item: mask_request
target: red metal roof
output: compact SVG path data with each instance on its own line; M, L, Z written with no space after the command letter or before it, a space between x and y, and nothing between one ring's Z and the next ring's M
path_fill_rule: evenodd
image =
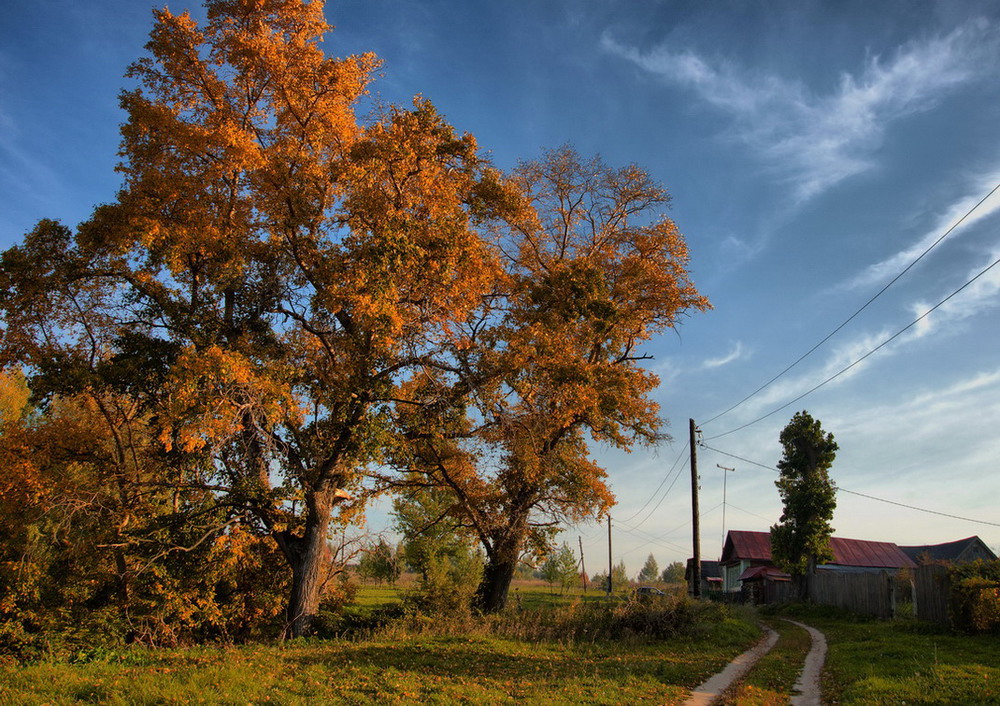
M834 565L882 568L916 567L914 563L895 543L848 539L833 537L830 544L835 558L829 563ZM733 530L728 533L722 556L722 563L736 562L741 560L760 561L771 561L770 532L742 531Z
M834 556L834 560L828 563L845 566L896 568L908 567L915 568L915 564L895 543L848 539L833 537L831 541L831 546Z
M722 556L721 563L744 560L771 561L770 533L766 532L732 530L727 533L727 537Z
M786 573L781 571L775 567L769 566L757 566L748 568L741 573L737 580L744 581L759 579L770 579L774 581L789 581L791 577Z

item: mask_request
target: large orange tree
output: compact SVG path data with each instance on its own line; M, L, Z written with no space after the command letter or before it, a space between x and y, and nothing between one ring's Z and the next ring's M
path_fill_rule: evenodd
M59 395L106 389L137 399L165 454L175 460L170 481L180 488L205 488L246 525L276 541L292 572L285 633L298 636L308 630L322 593L329 524L337 512L354 508L361 470L380 459L393 433L388 406L400 381L452 343L457 327L494 287L499 262L476 226L513 193L479 157L473 137L457 134L426 100L407 108L384 108L365 121L355 114L379 61L371 55L331 59L318 46L329 29L321 0L207 0L207 21L202 27L188 15L157 10L146 55L130 68L136 87L123 93L122 190L73 233L44 221L24 243L5 254L2 303L5 361L18 361Z
M640 347L656 334L676 326L685 314L710 307L689 278L687 245L673 222L661 214L669 194L640 167L613 168L598 158L584 159L567 146L520 165L511 177L531 207L510 214L493 234L505 271L498 288L459 328L451 348L451 365L429 368L409 381L408 400L398 407L412 445L399 461L403 486L447 489L454 501L438 518L475 532L485 549L487 563L477 597L478 607L490 613L503 607L517 563L525 552L544 551L552 530L564 523L607 514L614 501L604 470L589 454L592 441L626 449L661 439L662 418L650 395L659 379L642 364L651 357Z

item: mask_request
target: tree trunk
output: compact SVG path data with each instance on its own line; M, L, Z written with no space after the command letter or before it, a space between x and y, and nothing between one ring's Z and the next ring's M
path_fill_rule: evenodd
M501 534L493 540L492 548L487 548L488 561L482 579L475 596L475 607L484 613L497 613L505 607L510 585L522 550L524 533L522 529L526 524L526 519L512 518L511 522Z
M497 613L505 607L510 585L513 578L516 566L516 558L515 560L489 561L484 571L483 577L476 593L475 604L478 609L485 613Z
M287 531L281 532L276 538L292 569L292 586L286 611L285 638L301 637L307 635L318 612L327 554L328 529L336 490L331 488L312 492L307 498L307 510L305 530L302 538Z

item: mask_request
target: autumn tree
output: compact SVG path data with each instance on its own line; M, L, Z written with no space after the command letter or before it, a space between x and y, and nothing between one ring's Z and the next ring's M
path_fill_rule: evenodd
M158 9L145 56L128 71L136 86L120 97L126 115L121 144L123 186L114 202L100 207L75 233L45 221L22 244L5 254L2 294L3 360L23 362L60 395L88 391L96 401L112 391L144 416L170 466L159 481L212 494L228 520L238 516L247 530L273 539L292 574L284 630L291 637L307 633L329 574L328 529L337 514L346 519L361 506L361 471L381 459L394 432L388 403L399 396L395 388L439 348L454 344L455 331L488 292L495 290L496 258L476 228L515 194L478 155L474 138L456 133L425 99L408 108L388 107L364 123L354 113L379 62L370 54L339 59L326 57L318 45L328 31L321 0L208 0L204 27L185 14Z
M658 213L668 202L667 192L639 167L612 168L598 158L584 159L566 146L516 168L511 179L528 198L531 208L510 214L494 235L505 273L500 287L458 326L448 365L439 365L413 380L398 413L412 443L401 463L409 481L443 489L453 497L449 511L480 538L488 560L477 598L477 606L488 613L502 609L516 565L525 553L542 553L561 523L603 516L614 503L604 471L588 454L592 441L624 449L660 440L662 422L657 405L649 397L659 379L642 364L651 357L639 348L654 335L677 325L685 314L709 307L689 279L687 246L673 222Z
M791 574L799 584L800 594L806 596L808 578L817 564L833 559L830 541L833 531L831 523L836 505L836 485L829 475L829 470L835 458L838 447L832 434L824 431L819 420L814 419L805 410L796 414L780 434L783 455L777 466L781 477L775 482L783 502L783 511L778 523L771 527L770 532L773 559L777 565Z
M164 644L199 638L245 638L256 635L279 613L288 580L271 570L277 549L227 515L206 489L179 488L168 481L171 461L160 452L140 416L133 424L112 426L115 399L83 393L70 397L58 396L38 405L27 402L23 384L8 386L0 382L0 517L0 645L10 652L29 657L42 647L43 636L58 636L71 624L71 635L61 639L119 645L127 641ZM31 411L7 415L19 402ZM118 451L126 443L126 458Z

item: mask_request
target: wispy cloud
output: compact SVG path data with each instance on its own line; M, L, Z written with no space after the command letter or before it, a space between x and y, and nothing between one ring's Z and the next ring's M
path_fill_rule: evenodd
M867 287L887 280L897 275L924 253L930 246L947 233L949 238L953 239L967 231L975 224L999 212L1000 206L1000 167L972 178L964 195L946 207L927 232L908 247L868 267L846 284L848 288Z
M735 134L792 186L798 201L809 199L846 178L867 170L875 164L875 155L889 124L906 116L932 108L950 90L993 73L996 62L984 60L997 46L997 31L985 21L971 21L948 34L904 45L890 58L871 56L857 74L843 73L837 89L825 95L812 93L802 81L760 74L731 63L710 60L689 49L675 51L665 44L646 52L624 44L607 34L602 38L602 48L669 82L693 89L701 99L733 116Z
M702 365L703 368L710 369L718 368L728 364L748 357L748 353L744 348L742 342L736 342L728 353L722 356L705 360Z
M951 336L954 332L952 325L1000 306L1000 264L988 267L1000 257L1000 247L997 247L967 273L965 281L972 282L949 299L944 299L956 290L942 291L938 300L932 303L914 302L909 308L914 318L874 332L863 332L843 341L829 352L821 364L796 375L781 378L753 397L739 415L748 421L764 413L769 416L795 404L799 398L821 388L833 388L844 384L872 366L884 364L888 359L904 351L907 345L934 334ZM934 306L938 307L928 315L929 310ZM994 378L990 377L986 381L992 384Z
M912 332L911 338L921 338L929 335L948 322L965 320L988 310L1000 306L1000 265L989 266L1000 258L1000 247L985 256L986 262L979 263L968 272L966 281L972 282L952 298L948 299L929 315L921 319ZM923 316L935 305L917 301L911 307L915 317Z

